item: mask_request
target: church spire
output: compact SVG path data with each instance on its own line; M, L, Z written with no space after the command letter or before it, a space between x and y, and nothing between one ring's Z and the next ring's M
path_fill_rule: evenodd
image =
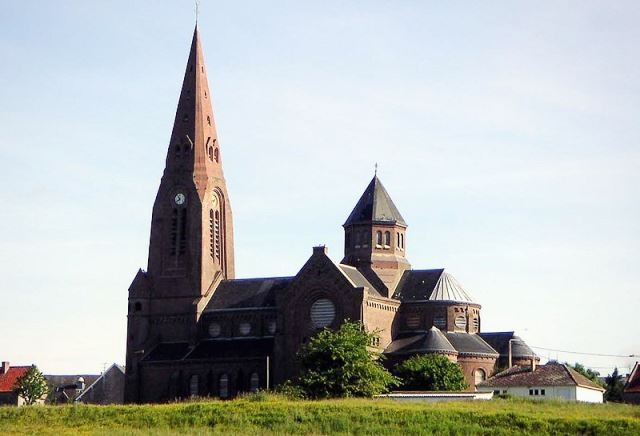
M185 170L191 170L198 191L201 196L208 180L211 176L223 177L218 139L209 89L207 75L199 30L197 24L194 29L192 41L175 118L167 160L167 171L177 170L181 172Z

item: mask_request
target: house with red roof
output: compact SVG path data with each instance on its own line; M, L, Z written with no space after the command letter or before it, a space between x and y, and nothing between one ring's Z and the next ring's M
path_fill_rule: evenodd
M491 390L496 394L509 394L515 396L544 400L549 399L554 399L598 403L602 403L605 389L576 371L568 365L555 362L549 362L544 365L538 366L534 364L525 366L514 366L497 374L476 386L479 391L487 391Z
M15 393L16 381L27 372L32 366L17 366L11 367L9 361L2 361L0 368L0 405L20 405L24 404L24 399Z
M640 404L640 362L636 362L628 378L624 388L622 397L624 401L629 403Z

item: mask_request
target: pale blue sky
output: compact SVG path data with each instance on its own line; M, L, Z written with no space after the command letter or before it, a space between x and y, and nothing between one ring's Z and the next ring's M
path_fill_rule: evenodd
M200 25L225 167L234 212L236 263L239 277L295 274L308 257L314 244L326 243L335 262L342 258L342 224L372 176L374 162L380 163L379 175L409 225L408 256L415 268L447 267L482 305L483 331L515 330L533 346L611 354L640 354L638 308L640 301L640 122L640 3L636 1L463 1L204 1L201 7ZM99 372L105 362L124 362L127 288L139 267L146 267L151 208L160 178L193 27L192 1L0 1L0 185L0 359L19 364L36 363L47 372ZM597 358L539 351L542 356L582 362L595 367L630 366L632 359Z

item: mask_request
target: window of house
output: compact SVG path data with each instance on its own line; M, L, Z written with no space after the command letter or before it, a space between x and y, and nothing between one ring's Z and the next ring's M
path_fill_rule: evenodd
M439 316L435 316L433 322L434 326L440 329L442 329L446 327L446 317L441 315Z
M407 327L414 329L414 328L418 328L420 325L420 315L416 313L412 314L407 315L406 322Z
M537 389L534 390L534 394L535 396L539 395L539 390Z
M313 303L310 310L310 316L313 327L317 329L327 327L332 324L335 318L336 312L334 303L330 300L326 298L320 298Z
M198 396L199 390L199 379L198 375L192 375L190 378L190 385L189 383L190 395L191 397L195 397Z
M455 319L454 324L455 322L455 327L460 330L464 330L465 329L467 325L467 321L465 317L466 316L457 316Z
M477 385L482 382L486 380L486 373L483 369L479 368L474 371L474 376L475 384Z
M533 396L533 391L534 393L533 389L529 389L529 395L532 396Z
M541 389L541 391L540 391L542 396L545 396L546 394L546 393L545 389Z
M221 327L219 323L215 322L214 322L210 324L208 328L208 332L211 337L216 337L220 336L221 332Z
M272 335L276 333L277 326L276 324L276 320L269 320L267 324L267 329L268 333Z
M247 322L243 322L239 324L239 330L240 334L244 336L248 335L251 331L251 324Z
M253 372L250 377L250 392L256 392L259 388L259 375L255 372Z
M229 394L228 386L229 378L227 374L225 373L220 376L219 381L219 397L222 398L228 398Z

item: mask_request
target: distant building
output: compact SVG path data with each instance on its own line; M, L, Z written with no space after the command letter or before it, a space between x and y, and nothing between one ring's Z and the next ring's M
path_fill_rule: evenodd
M15 405L19 406L24 404L24 398L15 393L16 381L25 374L27 373L31 366L17 366L11 367L10 362L6 361L2 361L0 368L0 405Z
M513 332L489 334L482 332L481 306L446 269L413 269L408 258L408 225L376 174L369 183L344 223L344 257L340 263L332 261L325 246L314 247L311 254L294 276L236 279L231 203L224 172L199 31L195 28L166 157L165 166L153 207L147 271L139 270L129 286L125 402L159 402L195 396L233 397L240 392L273 387L296 375L295 356L302 345L323 328L338 328L345 319L360 322L370 331L379 331L379 338L373 345L388 357L388 366L416 354L439 353L460 364L471 390L493 373L497 362L508 362L508 351L511 347L517 362L538 359ZM272 247L264 247L264 256L277 256Z
M478 390L486 391L491 390L496 394L509 394L515 396L544 400L549 399L554 399L598 403L602 403L605 389L590 380L566 364L562 364L555 362L550 362L544 365L515 366L497 374L484 382L478 384Z
M95 374L79 374L74 375L44 375L51 388L51 392L47 399L47 403L54 404L64 404L74 402L79 395L85 390L87 386L95 381L100 376Z
M623 401L636 404L640 404L640 365L637 361L627 379L623 392Z
M125 368L114 363L78 396L74 401L89 404L119 404L123 403L124 399Z

